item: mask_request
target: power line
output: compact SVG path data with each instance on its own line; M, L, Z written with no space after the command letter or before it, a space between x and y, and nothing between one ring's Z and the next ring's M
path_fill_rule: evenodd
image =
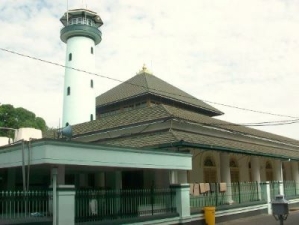
M131 83L131 82L119 80L120 79L113 78L95 73L80 69L68 66L63 65L61 64L46 60L31 56L14 51L6 49L0 47L0 50L6 52L31 59L45 63L65 68L74 70L80 72L96 76L114 81L116 81L120 83L124 83L131 84L129 85L140 87L147 88L149 88L144 86L136 84ZM210 103L240 110L263 114L274 116L284 117L288 118L299 119L299 117L297 117L286 115L273 113L262 111L245 108L240 107L221 103L211 101L207 100L202 100L202 101ZM158 91L164 93L169 94L174 96L178 96L186 98L194 99L198 100L197 98L190 96L182 95L168 92L163 90L155 89L151 88L150 90Z
M203 100L203 101L214 104L223 106L237 109L245 111L248 111L256 113L265 114L274 116L285 117L290 118L299 119L299 117L297 117L286 115L273 113L261 111L249 109L248 108L244 108L236 106L229 105L221 103L219 103L207 100Z
M297 123L299 122L299 119L294 119L296 120L290 120L272 121L261 122L253 123L238 123L240 124L234 123L199 123L203 125L225 126L250 126L255 127L268 126L272 126L287 125Z

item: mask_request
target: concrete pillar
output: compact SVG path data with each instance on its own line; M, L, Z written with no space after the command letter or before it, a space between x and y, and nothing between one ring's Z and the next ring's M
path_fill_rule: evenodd
M162 169L158 169L160 170L155 170L154 176L154 180L155 188L165 188L169 187L170 182L169 178L169 174L168 170Z
M87 187L88 185L87 178L87 174L82 173L80 174L79 175L79 186L82 187Z
M292 178L295 182L296 186L296 193L299 193L299 177L298 166L298 162L294 162L296 161L292 162L291 161L292 173Z
M262 157L260 160L260 173L261 181L267 181L266 176L266 162Z
M116 191L116 193L120 193L119 192L122 188L122 172L120 171L116 171L115 173L114 171L115 178L114 176L115 181L115 185L114 188ZM121 203L120 194L118 194L119 198L116 198L114 202L114 208L116 213L119 213L121 209Z
M57 204L57 168L53 168L51 169L52 185L52 201L49 201L49 207L50 215L52 212L53 216L53 225L56 225L57 223L57 215L58 217L57 209L58 211ZM51 209L52 207L52 211Z
M169 183L172 184L178 184L178 171L174 170L170 170L172 171L169 171Z
M257 156L253 156L252 158L251 156L251 168L252 178L253 182L257 182L258 184L261 182L260 167L260 162L258 157ZM259 184L258 186L259 199L261 199L261 189Z
M190 186L189 184L173 184L175 185L170 185L170 189L171 188L175 189L175 194L176 192L174 203L175 201L177 212L182 220L183 218L184 219L190 217L190 196L189 192ZM184 221L180 221L182 222Z
M265 182L266 186L267 201L268 207L268 214L272 215L272 210L271 199L270 186L270 182L268 181Z
M143 179L144 187L145 189L149 189L153 187L153 186L156 187L155 180L155 175L154 170L144 170L143 175L144 175Z
M292 176L292 170L291 161L286 161L284 162L283 163L284 167L283 174L283 180L285 181L289 181L293 179Z
M58 165L57 168L57 184L62 185L66 184L65 183L65 165Z
M220 153L220 168L221 182L225 182L227 185L227 190L225 194L227 197L226 196L226 200L229 204L233 203L232 196L231 184L231 180L229 160L229 154L227 153Z
M178 173L178 183L181 184L186 184L187 182L187 171L185 170L179 170Z
M280 195L284 195L283 180L283 176L282 161L278 160L275 160L275 171L274 173L276 182L277 181L279 181L279 193Z
M260 183L261 179L260 170L260 165L259 158L257 156L253 156L252 158L251 156L251 167L252 179L255 183L256 182Z
M120 196L120 189L122 189L122 172L120 171L114 171L112 172L106 172L106 187L111 189L114 190L116 196L118 196L119 197L115 197L114 202L113 201L114 206L112 210L115 211L112 213L118 214L120 210L121 205Z
M109 189L119 190L117 189L122 189L122 172L120 171L114 171L112 172L106 172L106 180L105 178L106 183L106 187L111 188Z
M189 175L189 178L188 183L198 183L203 182L203 173L204 175L202 158L204 158L204 152L199 152L196 150L197 151L192 151L191 154L193 154L192 163L192 170L188 171Z
M70 225L74 225L75 223L75 186L73 185L58 185L57 188L57 213L58 211L57 218L57 225L63 225L67 224Z
M273 176L275 181L281 181L282 179L281 173L282 171L282 162L279 160L274 160Z
M7 175L7 190L8 190L12 191L15 190L16 178L16 168L8 168Z
M238 161L240 177L240 182L249 182L250 180L249 175L250 173L248 165L248 157L241 156L239 160Z
M115 189L122 189L122 172L120 171L116 171L115 174Z
M95 174L95 186L97 187L104 188L105 186L105 172L99 172Z

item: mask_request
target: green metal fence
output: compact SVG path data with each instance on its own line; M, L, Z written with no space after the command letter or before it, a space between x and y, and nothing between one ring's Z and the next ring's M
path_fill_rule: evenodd
M237 183L233 183L231 184L232 194L232 200L237 203L243 203L254 202L260 200L260 196L261 194L259 184L256 182L239 182Z
M248 182L239 182L235 183L227 184L227 190L224 192L220 192L219 188L219 184L213 184L217 187L214 191L210 191L202 193L196 195L190 194L190 205L191 209L196 210L201 209L206 206L217 206L230 205L235 206L236 204L240 204L244 205L249 204L261 204L267 202L267 196L266 183ZM269 182L270 192L270 199L275 199L275 196L280 195L280 185L283 185L284 193L282 193L286 199L291 199L299 197L299 184L294 181L285 181L282 183L279 181L273 181Z
M165 214L176 213L175 200L175 191L171 189L144 189L142 190L76 190L75 205L76 210L75 215L75 219L76 223L92 221L109 220L132 218Z
M271 181L270 184L270 197L271 199L275 199L275 196L281 194L283 193L280 193L280 187L279 189L280 183L279 181Z
M260 186L261 196L260 194L261 200L260 198L261 202L266 202L268 201L267 190L267 183L263 182L259 184L261 185Z
M283 182L284 190L284 194L285 198L290 199L295 198L297 197L298 199L299 193L299 184L294 181L285 181Z
M197 209L202 208L206 206L219 206L233 204L239 204L258 203L266 200L266 189L256 182L240 182L236 183L226 184L226 191L221 192L218 184L212 184L217 188L213 188L213 191L210 191L196 195L190 194L190 205L191 209Z
M49 211L49 196L47 190L40 190L38 191L0 191L0 221L15 220L13 219L27 218L46 217L50 216Z
M287 199L298 198L299 196L299 183L294 182L296 181L289 180L291 181L283 181L283 183L280 182L282 181L274 181L270 182L270 189L271 199L273 199L278 195L285 195L283 196ZM280 193L280 188L281 184L283 187L284 193Z

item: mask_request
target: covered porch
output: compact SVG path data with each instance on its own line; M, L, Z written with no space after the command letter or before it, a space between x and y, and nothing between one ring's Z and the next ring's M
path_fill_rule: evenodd
M76 209L72 212L77 222L106 218L112 215L111 219L119 219L119 215L141 216L168 215L179 215L175 198L177 191L175 187L171 189L170 185L176 182L187 183L187 171L192 169L191 155L187 153L177 153L160 150L150 150L101 146L97 144L70 142L61 140L41 139L0 147L1 197L5 205L0 212L0 218L4 220L15 221L19 219L30 219L36 215L41 215L52 221L61 221L65 214L59 205L64 197L68 200L64 204L73 204ZM62 197L64 191L73 193L73 197L69 200L67 196ZM49 198L37 199L40 193L48 195ZM41 206L42 211L37 210L37 207L30 207L36 204ZM33 197L36 202L29 201L29 196ZM188 184L185 189L188 196L189 192ZM52 207L58 204L57 211ZM25 205L19 209L18 205Z

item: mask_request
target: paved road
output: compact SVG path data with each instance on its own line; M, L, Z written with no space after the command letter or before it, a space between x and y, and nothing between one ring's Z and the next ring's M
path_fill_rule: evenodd
M217 225L280 225L280 221L276 221L272 215L262 214L264 215L261 215L250 217L239 219L228 221L220 223L217 223ZM299 223L299 211L291 211L287 219L283 224L286 225L298 225Z

